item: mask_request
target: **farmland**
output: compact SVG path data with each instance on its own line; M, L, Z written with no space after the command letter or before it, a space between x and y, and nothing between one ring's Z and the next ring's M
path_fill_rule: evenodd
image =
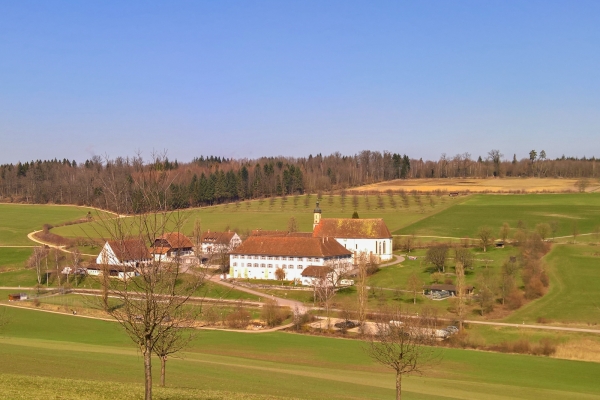
M483 192L490 193L499 193L518 192L523 193L546 192L559 193L567 191L578 191L577 185L578 179L548 178L541 179L537 178L510 178L506 177L501 179L488 178L488 179L457 178L451 179L419 179L397 180L362 186L354 190L363 191L378 191L397 190L430 192L438 190L450 192L464 192L479 193ZM590 181L590 185L586 190L591 192L600 189L598 182Z
M320 399L363 398L384 399L393 396L393 375L375 364L365 355L358 341L278 333L255 335L238 333L201 331L182 358L170 360L167 369L167 389L157 391L157 398L234 398L247 399L275 397L282 398ZM14 309L8 311L11 320L1 339L0 355L11 362L1 364L0 394L13 398L15 381L28 391L28 398L42 398L61 389L61 398L77 398L76 390L91 399L122 397L126 390L129 398L141 398L143 391L140 381L142 376L141 361L134 347L114 323ZM600 374L600 364L526 356L448 349L444 353L442 362L433 366L424 377L410 377L405 382L405 396L409 399L476 399L483 398L506 399L563 398L600 399L600 388L594 378Z

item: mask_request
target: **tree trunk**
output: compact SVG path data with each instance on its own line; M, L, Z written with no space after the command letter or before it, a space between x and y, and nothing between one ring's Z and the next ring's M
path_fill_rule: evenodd
M166 386L165 385L166 365L167 357L166 355L160 357L161 361L161 367L160 386L162 387Z
M396 400L401 400L401 388L402 384L401 379L402 379L402 375L401 373L397 373L396 378Z
M143 351L144 360L145 380L145 400L152 400L152 369L151 360L152 350L152 346L150 338L146 338L145 341Z

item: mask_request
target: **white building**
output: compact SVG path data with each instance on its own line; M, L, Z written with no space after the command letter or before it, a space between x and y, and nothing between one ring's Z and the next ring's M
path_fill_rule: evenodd
M205 255L217 254L223 252L228 252L234 249L243 242L237 233L229 231L225 232L212 232L209 230L202 234L201 241L202 253Z
M169 233L166 233L155 239L154 243L152 244L151 251L154 256L155 261L173 262L177 259L184 263L194 258L193 244L189 238L183 234L178 232L173 232Z
M285 274L285 280L303 282L302 271L311 266L331 266L341 273L351 268L352 253L344 248L333 238L300 237L296 236L251 236L230 253L230 277L244 279L277 279L276 272L280 268Z
M353 219L331 218L321 218L321 210L317 201L317 205L314 211L313 223L313 236L321 238L326 237L331 237L336 239L345 248L350 251L357 257L361 252L367 256L375 255L382 261L387 261L392 259L392 244L393 238L383 219Z
M123 266L136 268L140 266L152 262L152 257L146 246L141 239L134 239L112 240L106 242L96 260L96 264L100 265L104 264L114 266Z

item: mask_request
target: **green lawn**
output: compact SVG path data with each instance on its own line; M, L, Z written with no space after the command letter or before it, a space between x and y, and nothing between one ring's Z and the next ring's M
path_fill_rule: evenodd
M247 201L235 204L227 204L182 211L181 216L185 221L182 231L191 235L195 219L200 219L203 231L208 229L217 231L228 229L243 233L253 229L276 230L287 230L289 217L295 216L300 231L311 231L313 218L312 214L317 198L315 194L293 197L268 199ZM320 204L324 218L350 218L355 209L361 218L383 218L390 230L396 230L465 200L456 199L420 196L420 206L414 196L408 195L406 204L400 195L391 196L384 194L379 197L375 195L357 195L357 207L354 207L353 196L347 196L342 206L342 197L325 195ZM102 235L103 230L91 224L60 227L52 231L57 234L68 237L87 236L96 237Z
M6 204L0 204L0 245L34 245L27 237L27 234L33 231L42 229L43 225L48 223L53 225L75 220L85 217L89 210L88 208L73 206L28 205Z
M506 321L519 322L535 322L540 317L560 322L573 323L577 322L598 325L600 321L600 298L598 285L600 274L600 247L585 245L555 245L552 250L546 257L550 279L549 291L541 298L531 302L510 316Z
M26 261L32 253L32 248L9 248L0 248L0 272L3 271L18 269L22 269L25 265ZM0 285L2 284L0 281Z
M182 358L172 358L167 365L167 390L157 392L157 398L185 399L192 398L230 398L251 399L272 396L307 399L388 399L393 397L394 375L370 360L363 351L362 342L282 333L253 334L207 331L201 331ZM142 391L142 360L135 347L115 323L24 310L8 309L10 324L6 326L0 340L0 357L11 362L0 363L0 398L77 398L74 388L87 398L121 398L124 392L127 398L140 398ZM600 386L597 381L600 371L600 364L527 356L447 349L440 364L433 366L424 377L410 377L403 382L405 399L584 399L600 399Z
M538 223L548 223L553 220L558 222L558 228L557 236L571 235L574 222L580 233L586 233L593 232L594 228L600 225L600 193L587 193L585 194L541 194L519 195L474 195L450 208L446 209L403 228L396 230L393 234L406 234L459 237L476 237L477 232L480 227L486 225L492 228L497 237L502 223L507 222L515 230L519 220L523 221L529 229L534 229Z

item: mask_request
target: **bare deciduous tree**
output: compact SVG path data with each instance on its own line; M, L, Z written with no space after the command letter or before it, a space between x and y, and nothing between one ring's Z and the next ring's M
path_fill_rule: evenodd
M431 247L427 250L425 260L429 263L433 264L441 273L445 271L446 260L448 251L449 248L447 244L443 243L441 244L437 244Z
M193 318L194 308L187 305L189 299L204 281L205 271L197 270L184 273L179 256L167 262L161 257L155 259L146 247L168 232L181 232L184 221L180 213L168 212L169 188L173 178L168 172L151 166L139 172L133 180L122 179L112 175L104 182L103 189L106 198L119 215L130 215L126 218L111 218L99 213L98 232L109 239L114 251L123 255L121 259L129 262L119 266L123 272L122 279L109 279L109 270L116 268L105 266L109 263L105 259L100 280L105 288L106 298L102 299L107 311L124 329L142 353L145 373L145 400L152 400L152 354L160 347L170 353L186 340L174 338L183 332ZM107 301L108 293L114 300L114 306L110 307ZM135 187L135 196L129 196L131 184ZM133 247L131 237L139 245Z
M365 331L366 311L368 298L366 282L367 274L367 261L365 253L361 253L358 257L358 271L357 280L358 314L358 318L360 325L360 330L364 335Z
M413 295L413 304L416 304L416 301L417 293L421 292L423 288L423 282L415 272L413 272L409 277L407 281L407 290L411 292Z
M500 229L500 236L503 242L505 242L508 237L510 233L510 227L508 223L504 222L501 228Z
M396 399L401 400L402 392L402 377L413 373L422 374L425 368L441 360L441 352L439 348L433 346L435 342L435 327L431 325L429 319L410 316L399 311L387 313L382 313L380 320L376 323L375 332L369 339L365 347L366 354L379 363L394 370L396 374Z
M45 248L41 246L36 246L32 254L27 261L27 267L35 269L37 278L37 283L38 281L37 287L38 293L41 286L42 272L42 262L45 257L47 257L47 252Z
M481 227L478 231L478 236L484 252L486 252L487 248L490 244L493 239L492 236L492 231L489 227L485 226Z

